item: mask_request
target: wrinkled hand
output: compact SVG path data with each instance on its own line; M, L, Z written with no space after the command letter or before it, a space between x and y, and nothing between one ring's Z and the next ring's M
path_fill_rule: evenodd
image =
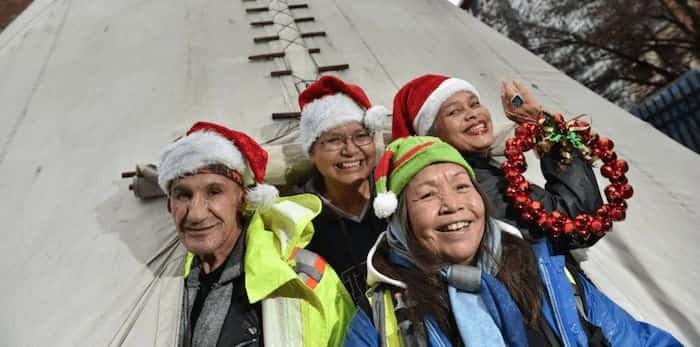
M524 85L514 79L513 81L502 81L501 92L501 99L505 114L511 120L519 124L537 122L542 115L543 109L541 105ZM517 94L522 98L522 104L518 107L515 106L512 101Z

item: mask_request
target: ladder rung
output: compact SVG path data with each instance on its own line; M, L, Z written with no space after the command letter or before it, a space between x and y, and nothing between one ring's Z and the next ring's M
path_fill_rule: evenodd
M319 73L323 72L334 71L340 71L349 69L349 64L339 64L337 65L333 65L319 66L317 70L318 70Z
M273 71L270 73L271 77L275 77L286 76L293 74L291 70L276 70L278 71Z
M299 17L294 19L294 22L299 23L304 22L308 22L315 21L315 17Z
M278 35L274 35L272 36L268 36L258 37L254 38L254 42L257 43L262 43L272 41L279 40L279 36Z
M272 119L275 120L292 119L296 119L300 118L301 114L300 112L280 112L278 113L272 113Z
M252 61L259 60L267 60L275 58L284 57L286 53L282 52L272 52L274 53L269 53L254 55L249 56L248 59Z
M265 12L269 10L269 8L267 7L252 7L250 8L246 8L246 12L249 13L254 13Z
M275 23L271 20L267 20L265 21L261 21L251 22L250 25L253 26L261 26L272 25Z
M299 35L303 38L316 37L322 36L326 36L326 33L323 31L319 31L315 32L310 32L302 33Z

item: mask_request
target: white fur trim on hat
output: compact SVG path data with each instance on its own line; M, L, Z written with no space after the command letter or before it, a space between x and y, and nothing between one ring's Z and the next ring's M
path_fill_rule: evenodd
M450 96L459 91L465 91L472 92L479 100L480 98L479 93L473 85L468 82L461 79L453 78L448 78L441 83L428 97L423 104L413 122L413 126L418 135L426 135L432 126L440 107Z
M385 218L391 216L396 210L398 205L398 201L396 195L393 191L388 191L383 193L379 193L375 198L373 202L373 206L374 210L376 216L380 218Z
M300 136L304 151L308 156L312 143L324 132L338 126L355 121L362 123L365 112L353 99L346 95L341 93L335 93L337 94L327 95L306 104L301 113L300 126Z
M365 112L364 123L366 127L372 131L380 131L385 130L390 131L392 122L392 112L385 107L381 105L376 105L371 107Z
M276 200L279 195L279 191L274 186L267 184L258 184L253 187L247 190L247 208L254 210L266 210L273 206Z
M211 164L222 164L237 171L242 174L246 173L247 165L240 152L230 141L214 132L199 131L191 134L165 147L161 153L160 160L158 167L158 183L165 194L169 196L168 185L170 181L185 174L194 172L198 169Z

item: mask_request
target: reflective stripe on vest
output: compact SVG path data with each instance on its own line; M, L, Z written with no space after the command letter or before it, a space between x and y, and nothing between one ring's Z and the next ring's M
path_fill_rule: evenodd
M371 295L369 298L373 316L374 326L380 336L381 347L403 347L403 342L400 333L398 324L394 308L394 304L392 299L390 290L373 290Z
M294 248L289 258L294 260L296 264L294 269L304 283L313 290L321 280L325 271L327 263L322 257L312 252L302 248Z

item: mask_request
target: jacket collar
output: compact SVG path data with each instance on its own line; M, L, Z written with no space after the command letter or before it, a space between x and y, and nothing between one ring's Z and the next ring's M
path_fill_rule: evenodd
M367 269L367 282L368 286L372 286L376 284L384 283L404 289L406 288L406 284L400 280L394 279L382 273L374 267L373 262L378 246L386 237L386 232L382 232L379 236L370 250L366 259ZM515 227L500 220L492 219L501 230L522 238L521 232ZM403 265L401 261L397 259L392 259L392 261L400 265ZM411 263L407 260L401 258L404 262ZM394 256L398 257L400 256L396 255Z
M387 284L404 289L406 289L406 284L400 280L394 279L382 273L374 267L373 263L373 259L376 253L378 245L386 238L386 232L382 232L377 239L375 243L370 250L368 254L366 262L367 270L367 280L368 286L372 286L378 284L384 283Z
M313 305L320 308L322 304L316 294L303 283L294 270L293 252L297 248L304 248L310 241L314 232L312 220L321 210L321 202L316 196L309 194L300 194L294 196L279 198L271 208L263 212L257 211L252 218L249 226L246 240L247 247L244 263L246 293L251 303L257 302L269 296L279 296L305 299Z
M370 197L363 208L362 212L358 215L350 215L337 207L330 201L324 197L323 193L319 187L323 186L323 182L318 182L323 178L318 174L314 174L305 184L303 187L304 192L315 194L320 198L325 208L321 211L322 215L327 213L360 223L370 214L374 214L371 203L375 194L375 184L372 179L368 179L370 186Z
M241 234L234 247L222 266L224 267L223 271L217 283L220 284L226 284L241 276L243 267L242 263L245 251L246 235L247 226L245 222L243 225ZM190 270L185 274L187 287L194 287L199 286L199 277L202 270L200 259L196 256L192 255L193 258Z

